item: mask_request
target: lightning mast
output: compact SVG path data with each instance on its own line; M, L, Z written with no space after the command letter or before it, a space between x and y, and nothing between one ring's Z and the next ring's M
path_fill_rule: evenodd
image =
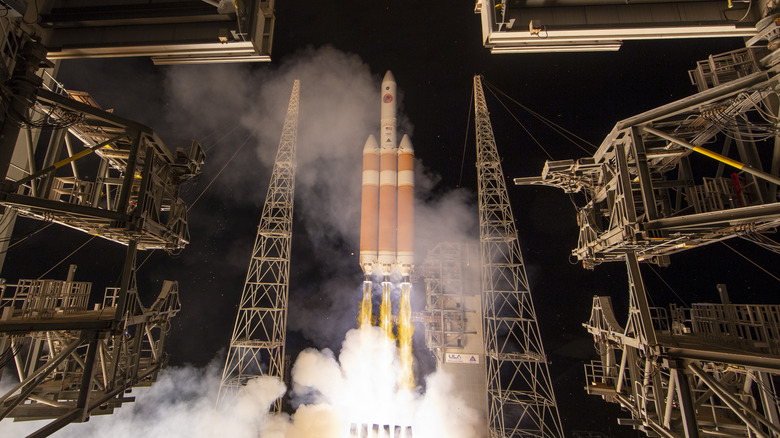
M284 380L284 361L289 283L289 271L292 229L299 95L300 81L295 79L271 178L241 298L219 391L217 405L233 400L250 379L261 376L272 376ZM281 400L277 400L274 407L277 411L281 409Z
M533 304L531 297L504 178L481 83L481 78L475 75L474 82L480 232L482 266L483 328L487 374L488 400L488 428L490 437L562 437L563 433Z

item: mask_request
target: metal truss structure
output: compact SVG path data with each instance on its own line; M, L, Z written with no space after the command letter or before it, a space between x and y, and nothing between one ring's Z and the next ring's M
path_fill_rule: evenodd
M101 300L91 297L91 283L73 281L73 269L67 280L19 280L17 285L0 285L0 366L13 361L20 383L0 397L0 419L31 420L53 420L31 436L48 436L71 422L85 422L91 415L106 414L134 398L126 395L134 386L151 384L168 361L163 349L171 319L180 309L177 283L166 281L156 301L147 308L140 300L136 285L136 256L138 249L181 250L189 241L185 205L179 197L180 183L196 177L205 158L202 150L196 142L188 153L179 149L172 155L150 128L100 109L86 93L66 91L52 78L45 48L41 46L29 24L7 7L5 16L0 19L0 60L0 203L9 219L3 232L11 233L14 214L56 223L127 245L120 286L106 289Z
M776 89L780 65L763 67L764 49L751 47L714 56L698 64L690 76L702 92L618 122L593 156L576 160L548 161L540 177L516 178L515 184L537 184L558 187L569 193L584 193L588 203L577 212L580 231L578 246L572 253L589 269L602 262L624 260L626 251L634 252L640 260L667 266L670 254L737 236L759 240L761 231L772 230L780 223L780 203L777 198L780 166L780 142L777 135L778 109ZM715 152L702 146L721 144L721 151ZM774 146L770 164L766 158ZM713 175L697 181L700 175Z
M69 92L61 88L54 91L40 88L28 116L19 116L28 157L35 156L31 130L43 127L52 129L41 169L36 169L35 159L28 159L23 178L7 183L0 191L0 204L14 208L20 215L54 222L126 245L131 240L136 241L139 249L163 249L171 251L183 248L189 241L186 204L178 197L181 184L198 176L205 157L200 145L195 141L187 153L182 148L171 154L156 134L150 128L100 109L87 93ZM75 139L82 145L79 151ZM96 175L91 180L86 174Z
M284 380L287 307L289 292L289 272L292 229L300 81L295 80L284 123L281 137L246 278L240 301L217 401L218 405L231 402L250 379L262 376L272 376ZM275 402L275 410L281 410L281 398Z
M591 316L585 327L593 335L600 357L586 366L587 391L609 402L616 403L630 413L631 419L620 419L618 424L629 425L652 436L675 437L721 436L726 437L780 437L780 419L776 386L780 377L780 305L694 304L692 308L657 308L648 306L635 253L628 253L630 296L629 319L624 327L618 324L609 297L594 297Z
M721 285L722 304L696 304L691 308L650 308L640 269L640 261L668 265L670 254L738 236L768 247L773 244L760 233L775 231L780 219L777 187L780 182L780 137L778 130L778 56L760 47L748 47L702 60L689 74L699 93L618 122L592 157L546 163L541 177L515 179L515 184L538 184L558 187L569 193L583 193L588 203L578 211L580 231L578 246L573 252L588 269L605 261L626 262L629 288L629 312L625 326L618 323L608 297L595 297L590 320L584 325L594 338L600 359L586 365L587 391L618 404L632 416L618 421L654 437L780 437L780 419L776 386L780 377L780 306L731 304ZM720 145L718 153L703 147Z
M460 349L465 348L467 335L477 335L477 333L469 330L467 326L467 312L470 311L466 302L468 296L474 294L465 282L472 276L464 270L470 265L469 260L478 256L476 249L463 244L444 242L430 250L424 264L416 269L415 275L424 279L426 287L426 305L424 311L417 315L415 319L423 323L425 328L426 347L435 355L438 366L446 361L445 356L449 349Z
M73 281L74 265L67 280L19 280L18 285L1 285L0 295L0 366L13 361L20 382L0 397L0 419L11 418L17 421L49 419L53 420L30 436L35 437L47 436L72 422L84 422L92 415L110 414L124 403L135 400L125 394L134 386L150 386L167 362L163 349L171 318L178 313L180 306L177 282L165 281L158 297L151 306L145 307L140 301L135 284L135 245L130 243L121 286L105 289L102 301L90 308L91 283Z
M513 217L480 78L475 75L474 82L480 234L482 267L483 327L487 368L488 402L488 425L490 437L563 437L563 432L525 270Z
M68 0L48 0L39 2L15 1L4 3L0 26L20 28L46 47L48 59L55 60L81 58L126 57L149 56L156 65L242 62L270 62L275 21L273 0L201 1L197 0L139 2L130 0L87 0L76 3Z

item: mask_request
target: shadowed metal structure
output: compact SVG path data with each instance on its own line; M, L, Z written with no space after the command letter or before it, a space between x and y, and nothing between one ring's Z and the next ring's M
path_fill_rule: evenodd
M2 19L12 25L2 30L10 33L22 28L44 47L50 60L86 58L149 56L156 65L242 62L270 62L274 25L274 0L148 0L144 1L126 0L84 0L76 2L68 0L3 1Z
M481 78L475 75L474 84L480 233L482 272L483 329L487 370L488 405L488 425L490 437L563 437L563 432L529 287L504 178L481 83Z
M289 282L289 274L292 228L300 81L295 79L271 178L241 298L216 404L229 403L251 379L261 376L272 376L284 380L284 360ZM274 403L277 411L281 409L281 398Z
M32 420L52 420L30 437L48 436L71 422L84 422L92 415L111 414L124 403L133 402L136 398L126 395L134 386L150 386L168 361L163 349L171 318L178 313L180 306L177 282L165 281L158 297L150 307L142 306L135 285L135 245L131 243L122 287L107 288L101 303L89 308L91 283L73 281L74 265L66 281L50 280L20 280L17 285L3 285L0 289L0 366L13 360L20 383L0 397L0 419L11 418L17 421Z
M758 0L746 2L730 2L702 0L637 0L633 1L613 0L476 0L474 11L479 14L482 28L482 42L493 54L604 51L614 51L619 49L625 40L634 40L733 37L749 37L757 34L756 25L775 5L774 1Z
M579 243L572 252L588 269L609 261L626 263L630 306L625 324L618 323L609 297L594 296L590 320L584 325L595 341L599 358L586 365L587 391L622 407L631 416L617 421L652 436L693 438L703 436L756 437L780 437L780 414L776 388L780 380L780 305L731 304L724 285L718 285L722 303L694 303L690 308L650 306L639 262L669 265L670 256L685 250L740 237L773 252L780 252L780 245L768 237L780 224L780 204L777 191L780 180L780 138L777 89L780 84L778 53L756 45L700 60L689 76L700 92L618 122L592 157L546 162L541 177L517 178L514 183L546 185L585 195L586 204L578 209Z
M107 414L135 398L127 395L134 386L150 385L168 362L163 349L171 319L180 309L177 283L165 281L157 299L148 307L143 304L136 285L136 250L152 249L181 250L189 241L185 204L179 197L181 184L198 176L205 154L196 142L188 153L181 149L172 154L151 128L100 109L88 94L66 90L54 80L42 46L20 26L19 18L0 17L0 27L8 31L0 36L0 95L0 203L2 210L4 257L16 215L62 225L93 235L79 249L98 236L127 246L124 262L114 264L121 269L120 286L107 288L101 297L91 297L92 283L73 281L74 268L65 281L49 279L20 279L16 285L0 284L0 367L12 362L18 382L11 382L12 389L0 396L0 420L52 420L31 436L47 436L72 422L86 422L91 415ZM55 241L46 246L56 249L60 242Z

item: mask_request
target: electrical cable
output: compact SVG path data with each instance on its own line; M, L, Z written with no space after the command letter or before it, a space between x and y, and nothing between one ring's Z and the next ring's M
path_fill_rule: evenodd
M15 356L17 356L22 349L24 345L23 343L19 343L15 344L12 342L10 346L0 355L0 369L4 368Z
M754 231L749 233L738 236L743 239L751 242L771 252L775 253L780 254L780 243L779 243L764 235L760 233Z

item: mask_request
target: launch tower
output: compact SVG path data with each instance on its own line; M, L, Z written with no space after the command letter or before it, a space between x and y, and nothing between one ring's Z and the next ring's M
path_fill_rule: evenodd
M241 298L219 391L217 405L232 400L250 379L261 376L272 376L284 380L284 360L289 282L289 273L292 227L300 82L295 80L293 87L271 178ZM281 410L281 398L275 402L275 410Z
M562 437L563 433L549 372L523 262L503 174L483 91L480 77L475 75L474 81L480 236L482 266L483 328L485 343L485 359L487 367L488 405L488 425L490 437Z

